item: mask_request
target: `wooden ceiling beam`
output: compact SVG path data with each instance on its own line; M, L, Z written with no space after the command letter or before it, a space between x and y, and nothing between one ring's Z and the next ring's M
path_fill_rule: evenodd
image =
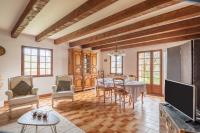
M11 32L11 37L16 38L20 35L20 34L26 27L35 17L43 8L49 1L50 0L30 0L30 1L26 7L22 14L15 25Z
M140 31L146 29L159 26L164 25L175 22L183 20L189 19L200 16L200 7L198 6L191 5L180 9L163 14L147 19L141 21L125 26L119 28L106 32L89 37L76 41L70 43L70 47L76 46L78 45L82 45L105 39L110 38L124 34L126 34L132 32Z
M172 23L165 25L152 28L140 31L127 34L120 36L115 37L103 40L92 43L87 44L82 46L82 48L86 48L100 46L117 42L117 43L121 43L119 42L135 38L148 36L153 35L169 32L178 30L191 28L194 27L200 26L200 17L196 18L193 18L188 20L184 20L179 22Z
M138 38L133 39L125 41L119 42L117 42L110 44L99 46L94 47L91 49L95 50L107 48L111 47L120 46L131 44L135 44L143 42L148 42L157 40L162 39L173 37L184 36L186 35L197 34L197 33L200 34L200 26L196 27L194 27L192 28L179 30L165 33L161 33L161 34L154 35Z
M200 34L194 34L192 35L187 35L176 37L169 38L157 40L149 42L143 42L135 44L131 44L123 46L118 47L118 49L126 49L130 48L141 47L153 45L158 45L166 43L171 43L181 41L191 40L200 38ZM111 47L113 48L109 48L101 49L102 52L109 51L113 50L115 47Z
M76 38L101 30L110 26L112 26L120 23L143 15L166 7L172 5L179 3L182 0L145 0L145 1L133 6L129 8L119 12L113 15L107 17L99 21L89 25L85 27L71 33L66 35L59 38L54 41L55 44L59 44L73 39Z
M81 20L98 11L104 8L117 1L118 0L88 0L83 4L61 19L46 29L36 36L36 41L41 41L54 34L64 29Z

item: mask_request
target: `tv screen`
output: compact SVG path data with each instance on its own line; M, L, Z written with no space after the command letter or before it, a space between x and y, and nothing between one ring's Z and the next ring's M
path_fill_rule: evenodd
M195 120L195 92L194 88L195 89L192 85L188 85L181 83L169 80L165 80L165 101L173 106L177 109L182 112L187 116L194 120Z

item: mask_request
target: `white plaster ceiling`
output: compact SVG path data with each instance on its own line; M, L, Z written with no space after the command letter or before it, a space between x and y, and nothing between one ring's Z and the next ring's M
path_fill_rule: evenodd
M5 30L11 31L11 30L14 26L20 16L27 5L29 1L27 0L0 0L0 29Z
M29 24L24 30L23 33L35 36L66 15L78 7L82 4L88 0L50 0L50 1L42 10ZM118 0L118 1L103 9L78 22L67 28L57 33L50 37L48 38L53 39L55 39L64 35L70 33L86 26L118 12L130 7L143 1L145 0ZM25 8L29 1L27 0L0 0L0 29L8 31L11 31L13 27L17 21L19 17ZM86 37L107 31L139 21L145 19L174 10L175 10L189 5L193 3L185 2L180 3L174 6L167 7L161 10L150 13L134 19L118 24L91 34L75 39L74 40L80 39Z

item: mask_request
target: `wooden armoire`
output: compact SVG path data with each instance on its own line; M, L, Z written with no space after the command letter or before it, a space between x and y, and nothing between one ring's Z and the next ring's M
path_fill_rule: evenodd
M73 75L73 80L75 87L75 91L81 91L91 89L95 87L95 82L97 74L97 53L94 52L89 50L85 50L72 48L73 49L69 49L68 54L69 52L68 61L68 73L69 75Z

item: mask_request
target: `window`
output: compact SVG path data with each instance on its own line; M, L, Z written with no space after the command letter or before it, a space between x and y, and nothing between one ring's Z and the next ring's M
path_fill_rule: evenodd
M52 76L53 74L53 61L53 51L52 49L48 49L32 47L22 46L22 75L28 75L41 77L46 76Z
M123 57L121 56L111 56L111 66L110 64L111 69L111 73L114 74L122 74L123 72Z

